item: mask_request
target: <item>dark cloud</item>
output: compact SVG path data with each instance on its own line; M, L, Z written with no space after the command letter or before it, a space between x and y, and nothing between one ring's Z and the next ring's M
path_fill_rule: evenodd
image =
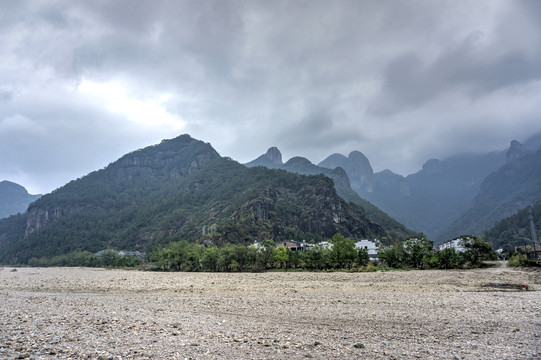
M126 152L186 132L213 144L219 152L243 162L251 160L271 146L278 146L286 156L302 155L316 162L332 153L359 150L366 154L376 170L386 167L404 174L417 170L429 157L452 155L457 152L504 148L512 137L520 139L541 128L539 124L541 80L541 48L540 6L538 1L497 2L490 0L471 2L416 0L393 2L347 0L274 1L210 0L75 1L0 1L0 157L9 159L1 169L0 179L21 179L41 193L104 165ZM483 144L471 145L477 134Z
M449 92L459 90L465 95L475 97L484 96L498 90L518 84L541 80L541 54L536 57L530 57L522 52L516 51L511 51L498 56L479 52L475 45L481 35L475 31L467 37L462 44L445 52L431 63L426 65L417 55L412 53L398 57L389 63L383 74L383 85L379 96L369 110L374 114L380 116L387 116L405 110L422 106L437 97Z

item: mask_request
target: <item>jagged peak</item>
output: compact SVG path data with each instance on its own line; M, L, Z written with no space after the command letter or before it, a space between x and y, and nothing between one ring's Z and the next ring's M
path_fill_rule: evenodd
M348 157L348 166L351 170L356 169L356 171L360 171L363 175L373 175L373 170L370 163L368 159L364 154L359 151L355 150L350 153Z
M428 173L438 173L442 171L442 165L439 159L430 159L424 163L422 167L422 170Z
M245 164L246 166L251 167L258 166L262 166L270 168L280 168L283 164L282 159L282 155L277 147L270 147L266 153L251 161Z
M273 164L280 165L283 163L282 160L282 155L280 151L277 147L270 147L265 154L265 155L268 159L272 161Z
M507 163L509 163L516 160L520 158L524 155L525 151L524 147L520 142L516 140L512 140L510 144L509 150L507 151L506 155Z

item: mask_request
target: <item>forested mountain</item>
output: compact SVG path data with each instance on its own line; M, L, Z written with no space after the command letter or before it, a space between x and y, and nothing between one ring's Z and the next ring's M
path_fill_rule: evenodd
M534 152L521 151L517 155L517 149L520 145L515 144L507 154L508 162L497 171L488 176L483 182L480 190L474 201L473 206L453 223L441 236L448 237L458 233L465 234L479 234L493 226L498 221L510 216L541 199L541 150Z
M30 203L38 199L41 195L30 195L23 186L9 181L0 181L0 219L19 213L24 213Z
M383 239L383 243L391 243L395 240L406 238L415 234L413 231L409 230L403 225L382 211L377 207L359 196L352 188L349 176L340 164L332 168L323 167L311 163L308 159L301 157L293 157L284 164L282 160L281 152L275 147L271 147L266 153L245 165L249 167L262 166L269 168L281 169L289 172L306 175L314 175L323 174L333 179L338 194L344 199L357 205L363 209L368 219L372 220L382 226L388 234L389 239Z
M529 216L529 208L525 207L511 216L501 220L483 234L483 239L491 244L494 249L502 248L506 250L513 250L517 246L532 245L532 237ZM536 234L541 234L541 201L539 201L534 205L532 207L532 214Z
M280 170L270 170L262 167L248 168L229 159L223 158L208 144L184 135L128 154L105 168L73 181L34 202L25 214L14 216L0 221L0 263L23 263L34 257L51 256L79 249L93 252L110 247L125 250L148 250L171 241L185 239L215 244L244 243L269 238L277 240L288 239L323 239L339 233L352 238L382 237L387 235L382 227L366 218L362 208L345 201L337 195L332 180L325 176L304 176Z

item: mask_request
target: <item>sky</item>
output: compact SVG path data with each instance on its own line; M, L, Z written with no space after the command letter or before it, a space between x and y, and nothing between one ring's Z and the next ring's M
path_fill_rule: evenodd
M367 156L375 171L389 169L404 176L418 171L429 158L443 159L459 153L482 153L506 149L512 139L523 141L541 129L541 1L443 0L366 1L362 0L233 1L225 0L154 0L76 1L72 0L0 1L0 180L9 180L25 186L31 193L46 193L88 173L103 168L126 153L185 133L211 144L221 154L243 163L254 159L276 145L285 159L300 155L317 164L331 154L359 150Z

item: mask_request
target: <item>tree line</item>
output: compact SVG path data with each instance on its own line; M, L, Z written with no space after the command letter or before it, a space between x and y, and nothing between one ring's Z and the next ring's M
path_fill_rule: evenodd
M295 251L275 244L273 240L265 240L256 246L252 245L246 246L238 244L231 244L221 247L208 247L198 244L190 243L184 240L172 243L149 254L149 261L155 265L158 269L166 271L202 271L225 272L260 271L275 269L297 269L314 270L349 269L368 265L369 257L366 249L356 249L354 241L337 233L329 242L332 246L317 244L306 251Z
M29 259L28 266L76 266L99 267L118 267L122 268L137 267L144 265L148 268L162 271L213 272L234 272L265 271L277 269L288 270L327 271L331 270L370 271L380 269L452 269L481 266L483 261L496 259L496 255L489 244L475 237L464 237L462 241L465 251L458 251L453 248L437 251L433 251L433 243L425 238L423 234L397 243L378 252L378 261L370 261L367 249L357 249L352 239L336 234L330 240L328 244L316 244L305 251L295 251L275 244L274 240L266 240L257 245L228 244L222 247L212 246L208 247L184 240L171 242L147 254L145 262L135 255L124 255L112 249L106 250L98 256L87 251L76 250L65 255L58 255L51 258Z

